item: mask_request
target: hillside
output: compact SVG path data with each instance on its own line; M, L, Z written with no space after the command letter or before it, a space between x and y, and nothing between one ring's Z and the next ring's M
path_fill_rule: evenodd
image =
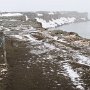
M26 14L26 13L23 14L19 14L17 17L17 14L12 15L12 17L10 13L8 16L1 16L0 37L0 90L89 90L90 88L90 40L80 37L77 33L71 32L67 32L60 30L56 30L46 29L42 27L43 25L39 22L33 17L34 18L29 17L30 13ZM85 13L84 17L82 14L82 18L86 18L82 21L87 21L87 17ZM8 66L6 68L5 59L5 51L6 53L6 57ZM39 17L41 13L37 12L39 14L38 18ZM72 16L74 14L70 14L72 18ZM48 12L44 12L42 13L46 13ZM34 16L34 13L33 15L30 16ZM71 18L68 16L67 16L67 17ZM67 12L62 12L65 13Z

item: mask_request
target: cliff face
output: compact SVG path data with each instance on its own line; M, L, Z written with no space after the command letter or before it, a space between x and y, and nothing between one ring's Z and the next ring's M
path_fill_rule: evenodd
M42 23L42 27L44 28L48 28L55 27L71 23L78 22L88 21L88 13L83 13L71 11L67 11L57 12L38 11L39 12L27 12L13 13L2 13L0 16L1 21L2 19L5 20L13 20L26 21L24 20L29 21L27 20L31 21L35 19L39 22ZM1 22L2 24L2 21Z
M30 18L34 18L32 19L36 18L38 22L41 22L43 27L46 28L48 28L60 26L66 24L77 22L88 21L88 13L82 13L76 12L70 11L72 12L68 11L64 12L65 11L61 12L50 12L38 11L40 12L28 13L24 13L24 15L26 15Z
M3 33L0 33L0 39L1 37L0 45L0 90L48 90L86 90L90 89L90 41L81 37L77 34L73 32L67 32L60 30L45 30L40 23L37 22L36 19L31 19L26 17L26 16L24 17L28 19L23 20L19 20L15 19L13 20L7 17L7 21L6 19L2 19L3 24L2 22L0 29ZM7 59L8 67L6 67L4 60L4 54L3 45L1 42L3 42L2 37L4 34L5 42L6 57ZM40 12L39 11L39 16L41 16ZM51 14L53 13L48 13Z

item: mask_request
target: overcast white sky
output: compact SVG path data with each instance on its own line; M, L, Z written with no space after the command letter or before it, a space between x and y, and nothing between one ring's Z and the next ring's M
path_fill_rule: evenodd
M90 12L90 0L0 0L0 11L42 11L40 10L45 11L43 10L48 11L78 11L83 12L87 11Z

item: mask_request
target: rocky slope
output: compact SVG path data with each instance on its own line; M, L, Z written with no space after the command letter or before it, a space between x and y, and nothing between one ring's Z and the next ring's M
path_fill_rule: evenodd
M35 20L20 20L14 19L16 20L11 20L10 17L8 18L2 19L2 23L0 29L0 90L89 90L90 88L90 40L85 39L81 37L77 34L73 32L67 32L60 30L54 30L46 29L42 28L42 25ZM6 65L4 55L5 57L4 52L6 52L6 57L8 66L6 68ZM2 46L5 45L5 48Z

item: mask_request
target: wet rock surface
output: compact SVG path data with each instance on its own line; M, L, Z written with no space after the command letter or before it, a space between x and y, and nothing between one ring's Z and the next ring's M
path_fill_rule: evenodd
M3 47L3 43L0 43L0 90L89 90L90 88L90 40L85 39L81 37L77 34L73 32L65 32L61 30L49 30L51 29L45 30L47 29L42 28L40 23L33 21L19 21L22 22L14 26L12 25L8 25L8 27L5 23L7 22L3 22L4 24L0 29L2 31L5 38L5 42L6 56L8 64L8 69L5 65L4 58L3 60L4 54ZM38 26L38 27L36 26L37 24ZM2 39L1 42L3 42ZM15 23L17 22L16 20Z

